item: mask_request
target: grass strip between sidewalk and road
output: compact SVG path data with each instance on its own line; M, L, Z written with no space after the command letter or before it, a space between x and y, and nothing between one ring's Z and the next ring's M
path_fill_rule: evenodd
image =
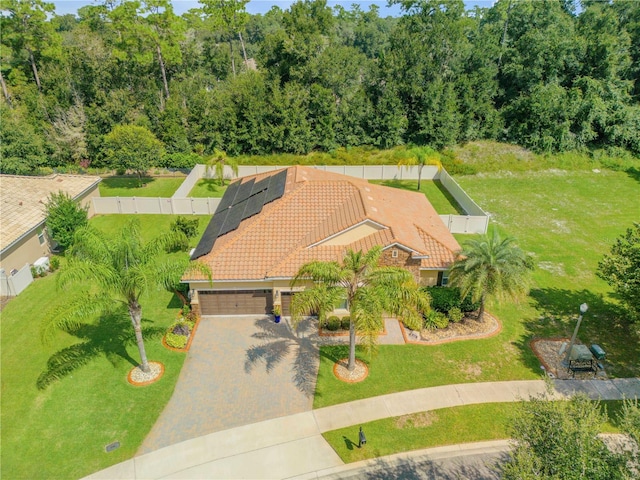
M518 403L488 403L447 408L379 420L323 433L325 439L345 463L350 463L420 449L510 438L509 425L518 408ZM608 412L609 420L602 427L602 433L620 433L615 423L617 413L622 407L623 401L600 402L600 408ZM359 427L363 428L367 442L362 448L358 448Z

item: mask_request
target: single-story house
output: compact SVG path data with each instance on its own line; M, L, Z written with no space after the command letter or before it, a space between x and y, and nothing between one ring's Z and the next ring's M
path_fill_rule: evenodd
M242 178L230 185L190 259L210 265L213 275L213 282L194 273L182 279L189 283L193 305L206 315L269 314L275 304L280 304L284 315L289 315L289 305L296 288L291 288L291 281L301 266L310 261L341 261L347 250L366 251L378 244L383 247L381 265L398 266L408 269L421 285L441 285L460 247L425 196L420 193L372 184L365 180L304 166L294 167Z
M95 176L69 175L58 175L42 176L44 177L32 176L0 175L0 267L6 277L13 275L27 265L31 265L42 257L48 256L51 251L50 242L45 230L45 206L51 194L61 191L78 200L84 205L89 205L89 217L93 214L91 198L100 195L98 185L102 178Z

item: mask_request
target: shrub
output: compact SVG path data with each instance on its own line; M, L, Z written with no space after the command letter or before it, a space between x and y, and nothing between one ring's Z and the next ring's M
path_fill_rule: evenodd
M189 321L179 320L170 326L165 336L165 340L166 344L172 347L181 349L185 347L187 343L188 337L192 330L195 323Z
M341 329L344 330L349 330L350 328L350 316L346 316L341 319Z
M446 313L455 307L460 307L460 294L459 289L446 287L427 287L427 290L431 298L431 308L442 313Z
M198 230L199 219L197 218L189 220L189 219L183 216L178 216L174 222L170 226L171 231L182 232L188 238L193 238L197 236Z
M202 157L194 153L173 153L164 156L159 162L157 166L161 167L177 169L191 169L198 163L202 163Z
M61 191L50 195L45 206L46 224L48 230L53 240L55 240L63 250L69 247L72 243L75 232L80 228L88 225L88 206L83 206L67 194Z
M447 287L435 286L433 287L426 287L425 289L429 294L431 298L431 307L437 311L446 314L453 308L457 307L463 312L469 312L477 310L479 307L479 303L471 301L471 296L469 295L463 300L461 300L459 287Z
M450 309L448 313L448 317L450 321L455 323L459 322L464 318L464 314L460 308L458 307L454 307Z
M449 325L449 320L446 315L440 312L432 310L424 318L423 325L425 329L429 330L433 330L439 328L445 328Z
M326 320L327 326L327 330L332 331L337 331L340 327L341 322L339 318L336 316L331 316Z
M50 271L53 272L57 270L60 266L60 261L59 257L55 256L51 256L50 259Z
M179 349L183 349L186 345L189 337L182 335L177 335L169 331L165 336L165 341L168 346Z

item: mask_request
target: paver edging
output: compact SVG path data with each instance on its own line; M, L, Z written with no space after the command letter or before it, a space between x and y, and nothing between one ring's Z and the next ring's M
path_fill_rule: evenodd
M411 339L407 333L403 322L398 322L403 336L406 343L420 345L425 345L427 346L438 345L460 341L491 338L501 333L503 327L502 323L499 319L488 312L485 312L485 315L488 315L496 321L497 327L492 331L480 334L475 334L463 335L434 341L416 340Z

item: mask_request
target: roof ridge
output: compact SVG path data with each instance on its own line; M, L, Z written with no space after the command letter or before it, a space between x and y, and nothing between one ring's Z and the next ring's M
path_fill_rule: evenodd
M421 235L427 236L428 237L433 241L434 241L447 250L453 252L451 253L456 253L452 249L446 245L429 233L416 224L414 222L414 225Z

